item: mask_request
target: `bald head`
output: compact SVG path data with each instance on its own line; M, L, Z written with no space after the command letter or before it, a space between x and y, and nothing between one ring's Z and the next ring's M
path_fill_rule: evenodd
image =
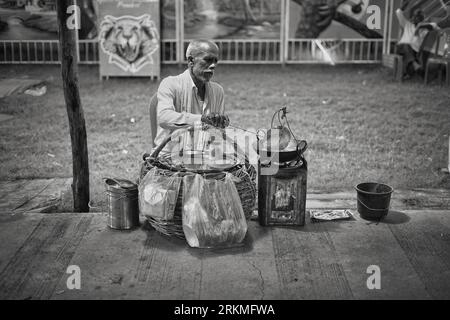
M217 45L213 42L209 40L194 40L190 42L186 51L186 57L189 61L189 57L196 57L201 54L204 53L212 53L216 55L220 54L219 53L219 49Z

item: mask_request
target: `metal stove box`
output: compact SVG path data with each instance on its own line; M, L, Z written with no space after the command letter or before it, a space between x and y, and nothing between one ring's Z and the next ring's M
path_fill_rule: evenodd
M258 214L260 226L305 226L306 201L307 179L307 162L302 157L302 161L297 165L293 167L280 167L275 175L261 175L261 169L260 164L258 170Z

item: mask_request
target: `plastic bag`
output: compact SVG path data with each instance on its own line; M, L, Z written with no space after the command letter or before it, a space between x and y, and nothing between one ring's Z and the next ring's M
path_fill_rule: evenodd
M155 167L148 172L139 184L139 208L141 213L146 216L151 216L149 217L165 220L169 220L173 219L176 204L182 178L177 175L169 176L164 175L159 168Z
M183 182L183 216L182 220L184 233L188 244L192 247L208 248L219 247L232 247L240 244L243 240L247 231L247 225L245 217L238 192L232 179L232 175L227 173L224 180L206 179L198 174L185 176Z

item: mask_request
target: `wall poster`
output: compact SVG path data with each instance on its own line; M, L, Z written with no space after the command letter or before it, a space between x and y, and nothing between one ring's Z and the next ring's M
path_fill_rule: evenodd
M184 0L184 39L196 39L280 39L281 12L281 0Z
M159 0L137 0L133 1L103 0L99 0L98 32L100 69L100 77L119 76L129 76L160 77L160 25Z

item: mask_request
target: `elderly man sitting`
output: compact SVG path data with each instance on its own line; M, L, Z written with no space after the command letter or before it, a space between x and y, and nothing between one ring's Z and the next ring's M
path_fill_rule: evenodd
M162 81L157 92L157 118L158 126L155 141L156 148L170 135L177 129L184 128L197 125L202 123L216 127L224 128L229 125L229 119L224 113L225 109L224 104L224 89L217 83L210 81L214 74L219 58L219 50L217 46L214 42L207 40L194 40L189 45L186 52L186 56L188 64L187 68L182 74L175 76L169 76ZM170 143L161 151L165 153L170 152Z

